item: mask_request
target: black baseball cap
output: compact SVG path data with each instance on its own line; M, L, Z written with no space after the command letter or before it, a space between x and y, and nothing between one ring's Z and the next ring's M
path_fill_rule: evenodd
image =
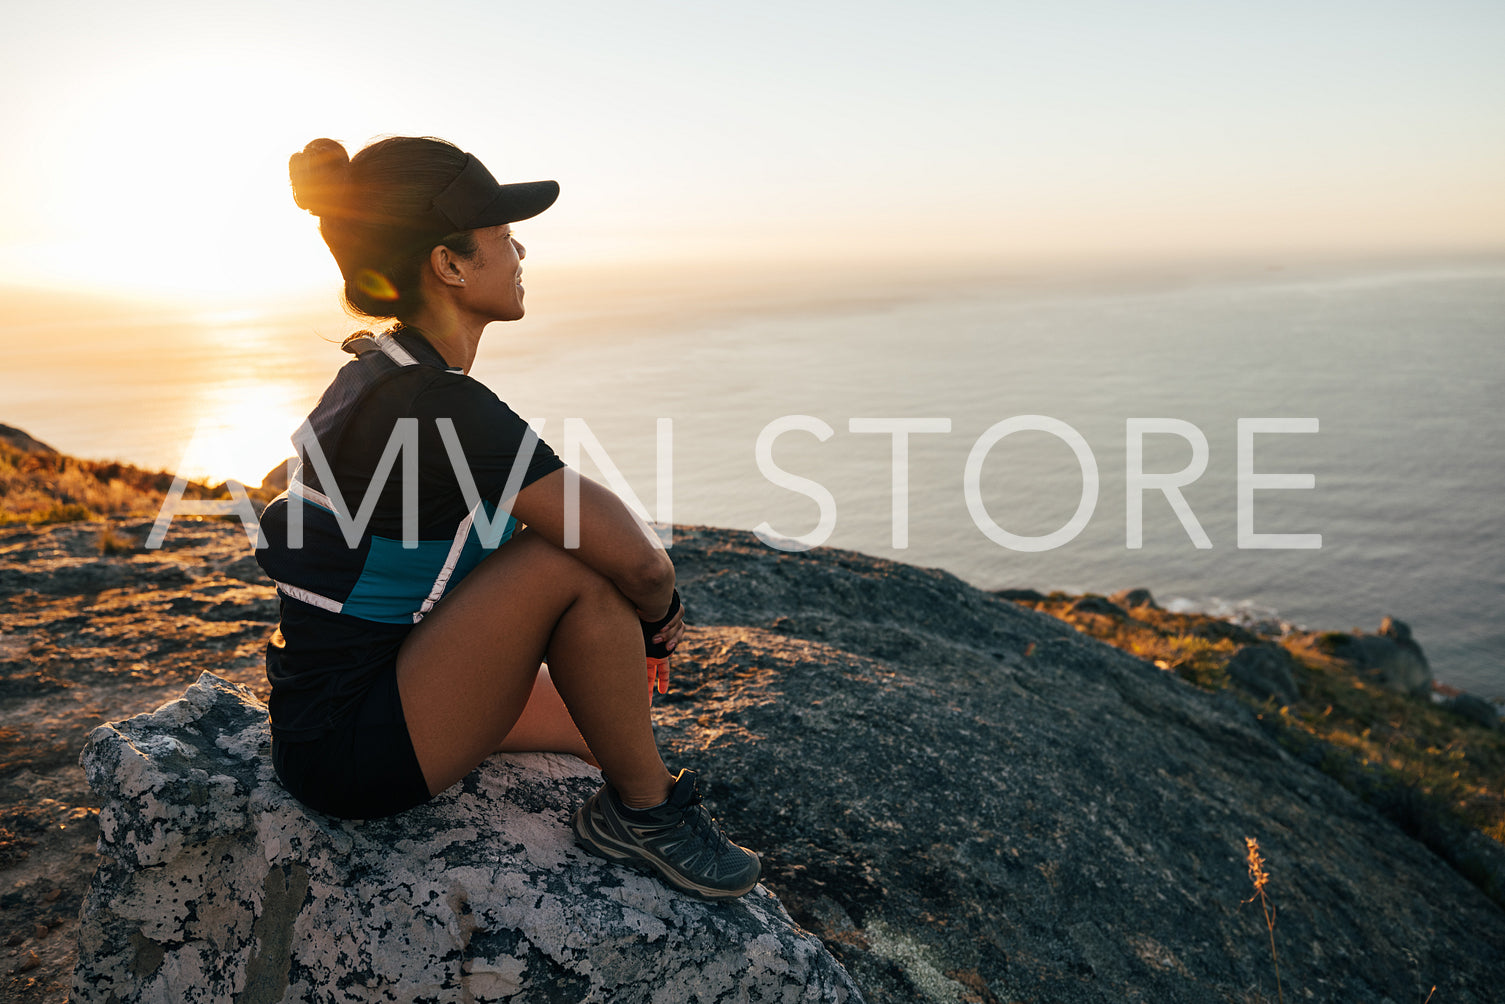
M500 185L481 161L472 154L467 153L463 168L453 181L433 199L430 214L432 222L446 233L477 229L526 220L543 212L555 202L559 194L559 184L552 180Z

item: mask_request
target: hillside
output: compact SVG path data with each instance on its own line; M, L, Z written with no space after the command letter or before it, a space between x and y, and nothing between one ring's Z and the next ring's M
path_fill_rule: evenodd
M1275 1001L1272 937L1250 881L1246 839L1256 839L1265 865L1283 995L1290 1000L1412 1002L1488 1002L1505 968L1505 914L1499 902L1498 830L1505 736L1442 705L1389 690L1354 667L1370 636L1298 635L1161 611L1143 597L993 596L944 573L839 551L775 552L742 532L679 526L672 551L693 626L655 717L668 762L702 770L710 802L729 830L763 854L767 887L845 963L870 1001ZM18 520L0 530L0 882L7 1000L62 1001L72 966L77 909L96 861L97 807L76 762L89 730L172 700L205 669L266 695L261 653L277 617L276 599L234 521L178 519L161 550L143 550L149 515L104 519ZM30 451L12 469L35 480L93 479L103 467ZM1282 644L1289 681L1248 674L1241 651L1265 652Z

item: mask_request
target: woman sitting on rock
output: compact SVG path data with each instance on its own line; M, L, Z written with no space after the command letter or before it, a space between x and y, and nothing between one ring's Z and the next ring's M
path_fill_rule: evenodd
M282 619L267 652L275 768L286 789L311 808L350 819L386 816L414 806L453 785L495 751L568 751L598 764L609 780L573 817L578 840L594 854L657 871L681 889L706 897L741 896L758 882L758 857L727 840L701 804L693 771L671 776L660 758L650 724L651 680L645 678L645 641L673 650L684 630L672 563L650 530L610 491L568 469L493 392L468 375L486 324L523 317L522 248L510 225L547 210L559 193L555 181L499 185L478 159L441 140L399 137L370 144L352 159L335 140L316 139L289 160L295 202L319 217L321 233L342 271L346 303L362 315L397 322L388 332L353 334L343 345L351 354L296 437L302 463L289 488L264 513L261 564L278 586ZM578 480L578 513L568 502Z

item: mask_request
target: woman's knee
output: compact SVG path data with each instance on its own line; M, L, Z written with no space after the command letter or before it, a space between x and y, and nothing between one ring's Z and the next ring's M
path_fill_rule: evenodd
M508 546L516 544L526 547L529 551L527 564L536 566L529 569L530 573L564 585L576 601L605 605L619 605L631 610L631 604L610 579L584 562L570 550L558 547L535 533L524 529Z
M591 570L588 575L582 576L576 603L584 605L597 615L616 613L636 617L634 605L617 587L611 580Z

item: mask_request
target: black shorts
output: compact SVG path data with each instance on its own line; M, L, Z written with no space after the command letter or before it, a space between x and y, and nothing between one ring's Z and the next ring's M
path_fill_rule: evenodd
M317 811L342 818L369 819L393 815L431 799L405 723L398 690L395 663L379 671L371 686L328 736L305 742L272 741L274 769L285 788L303 804Z

